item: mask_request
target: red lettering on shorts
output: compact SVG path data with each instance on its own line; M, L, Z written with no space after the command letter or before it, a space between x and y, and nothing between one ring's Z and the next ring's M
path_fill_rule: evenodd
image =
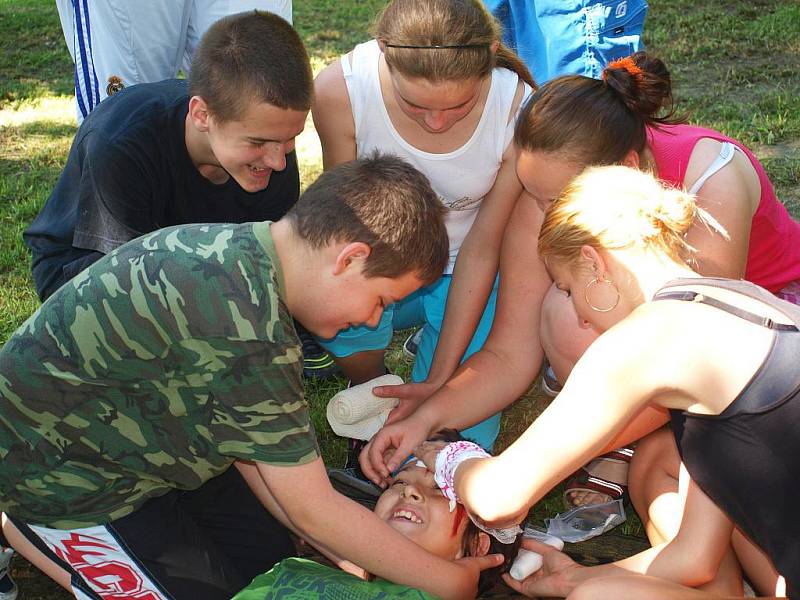
M70 537L60 540L61 547L55 545L54 550L59 557L68 563L91 585L92 589L106 600L124 600L128 599L147 600L163 600L159 594L147 589L143 589L144 582L140 574L134 568L118 559L126 556L117 549L98 538L71 532Z

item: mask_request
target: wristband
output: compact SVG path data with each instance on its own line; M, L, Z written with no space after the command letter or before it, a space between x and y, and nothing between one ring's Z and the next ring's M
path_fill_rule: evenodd
M463 461L474 458L490 458L489 454L475 443L466 441L449 442L437 455L435 463L434 480L444 495L450 502L450 512L454 510L456 504L459 500L454 487L454 477L456 469Z
M456 470L463 461L475 458L490 458L489 454L478 445L467 441L459 441L447 444L437 455L435 465L434 480L444 496L449 500L451 513L455 508L455 504L460 501L455 491L454 478ZM518 525L502 529L486 527L467 511L470 520L480 529L504 544L511 544L522 530Z

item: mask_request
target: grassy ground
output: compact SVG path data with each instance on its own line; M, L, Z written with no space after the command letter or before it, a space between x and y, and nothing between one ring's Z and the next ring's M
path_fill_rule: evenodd
M800 7L795 0L652 0L644 37L649 50L663 58L672 70L679 106L694 121L733 135L751 147L767 168L779 195L796 217L800 216L800 44ZM21 233L46 199L62 167L75 129L72 90L72 66L64 42L54 5L51 0L0 0L0 243L0 345L37 306L29 276L29 256L21 241ZM380 0L294 0L295 23L308 46L315 71L366 37L370 22L384 2ZM323 404L343 383L308 384L307 393L323 451L330 464L340 464L344 453L341 443L334 439L324 419ZM506 411L499 446L504 447L532 421L546 403L534 390ZM304 186L321 170L318 144L310 122L298 145ZM24 568L18 572L24 599L55 598L57 592L41 587L41 577ZM558 511L561 502L554 493L533 512L537 520ZM395 344L388 361L402 376L410 369ZM635 519L627 530L638 532Z

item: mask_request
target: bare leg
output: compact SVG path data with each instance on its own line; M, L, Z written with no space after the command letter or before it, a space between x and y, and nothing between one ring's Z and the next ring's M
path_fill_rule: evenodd
M665 427L644 438L639 444L632 460L629 476L629 492L631 500L644 525L649 539L653 545L672 539L678 531L683 510L683 499L679 493L680 460L673 434ZM740 565L759 594L769 596L775 595L778 574L765 554L736 529L732 537L732 551L724 558L717 580L708 585L718 592L729 594L740 585Z
M629 493L631 501L645 528L648 537L653 545L662 543L673 538L677 534L683 510L683 499L678 496L680 463L678 459L674 438L668 429L662 428L641 440L631 461L629 476Z
M612 597L616 600L666 599L684 600L714 598L720 598L725 597L708 591L687 587L662 579L650 576L633 574L628 575L605 577L590 580L580 585L568 596L568 600L606 600Z
M765 553L738 530L735 529L732 536L732 545L746 575L759 595L770 596L785 595L785 589L777 591L779 575L775 568Z
M540 332L542 346L558 381L563 384L577 361L598 336L598 332L579 318L575 312L572 304L563 292L559 290L553 285L548 291L543 302ZM605 460L595 460L586 465L585 469L593 476L626 486L628 475L628 463ZM568 495L569 502L576 506L600 503L610 501L609 497L598 492L575 492Z
M3 513L2 518L2 530L4 535L13 548L17 552L25 558L32 564L57 583L68 591L72 592L71 583L71 575L60 566L45 555L26 538L22 534L12 522Z
M543 349L558 380L563 384L577 361L593 341L598 337L598 333L587 324L581 321L575 312L572 304L563 292L558 290L553 284L548 291L543 302L540 329L540 337Z
M335 362L339 365L346 377L350 380L353 385L360 384L385 374L386 370L384 359L385 350L372 350L355 353L346 357L334 357Z

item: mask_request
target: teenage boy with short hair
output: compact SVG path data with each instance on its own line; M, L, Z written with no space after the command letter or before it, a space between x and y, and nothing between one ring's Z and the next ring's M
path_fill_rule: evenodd
M174 79L131 86L98 105L77 132L65 167L49 199L23 237L33 253L33 279L42 301L85 267L127 241L166 226L202 222L240 222L278 219L298 200L299 180L293 140L303 129L313 94L311 67L302 41L289 24L272 13L252 11L221 19L207 31L194 57L190 81Z
M45 206L23 236L33 255L32 272L37 293L42 301L87 266L120 245L143 234L171 225L211 222L237 223L280 219L299 197L299 173L294 147L296 137L303 129L313 96L313 79L308 57L300 36L286 21L269 12L249 11L221 19L207 30L194 56L189 81L174 79L132 86L105 100L86 119L76 134L66 165ZM332 359L305 333L306 375L324 377L334 369Z
M327 478L302 395L298 341L290 319L293 314L315 334L328 338L351 324L376 324L384 307L437 277L446 261L448 244L439 202L424 176L398 158L378 157L348 163L323 175L280 222L180 226L157 231L122 246L65 284L15 333L0 352L0 401L4 406L0 429L0 507L14 524L3 532L24 555L34 542L62 565L43 564L49 574L68 587L67 563L75 573L71 585L89 598L115 599L121 585L145 598L226 598L288 553L286 530L253 502L253 494L283 523L322 548L394 581L423 588L439 597L468 594L480 568L497 564L492 557L454 564L429 556L362 507L333 491Z

